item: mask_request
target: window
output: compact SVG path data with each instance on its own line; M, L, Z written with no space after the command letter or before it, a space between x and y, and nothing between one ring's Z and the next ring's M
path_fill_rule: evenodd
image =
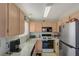
M27 35L28 35L29 31L29 23L25 21L25 27L24 34Z
M25 30L24 28L24 34L19 35L19 37L26 35L30 34L29 33L29 24L26 20L25 23L25 27L24 25Z

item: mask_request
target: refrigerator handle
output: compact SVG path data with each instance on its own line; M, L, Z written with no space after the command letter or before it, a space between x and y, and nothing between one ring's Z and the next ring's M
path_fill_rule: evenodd
M76 50L76 48L60 40L60 42L67 46L71 48L75 48ZM77 49L78 49L78 48L77 47Z

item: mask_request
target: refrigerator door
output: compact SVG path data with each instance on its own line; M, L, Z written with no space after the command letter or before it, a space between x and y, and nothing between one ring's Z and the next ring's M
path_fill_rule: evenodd
M60 40L61 40L66 43L74 47L76 47L76 22L70 22L72 23L68 23L64 25L61 29L61 36ZM69 48L71 47L64 45L66 44L62 44L62 55L67 56L75 56L76 54L76 50L73 48Z
M76 48L76 57L77 56L79 56L79 20L78 22L77 20L76 25L76 47L77 49L78 48L77 50Z
M71 22L73 23L69 23L69 31L68 36L69 34L68 38L68 41L67 41L69 45L76 47L76 22Z
M71 46L66 44L67 43L61 43L62 47L61 52L61 56L75 56L76 54L76 49L72 47Z
M66 43L72 46L76 47L76 42L75 37L76 39L76 34L75 29L76 31L75 27L76 29L75 24L75 22L71 22L73 23L68 23L65 25L64 26L62 29L61 36L61 40Z

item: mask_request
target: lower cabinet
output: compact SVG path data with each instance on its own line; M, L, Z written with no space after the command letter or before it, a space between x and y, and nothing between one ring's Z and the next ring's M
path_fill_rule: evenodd
M35 45L35 51L36 53L41 52L42 52L42 43L41 39L38 39Z
M54 47L55 53L58 57L59 55L59 39L55 39L54 43Z

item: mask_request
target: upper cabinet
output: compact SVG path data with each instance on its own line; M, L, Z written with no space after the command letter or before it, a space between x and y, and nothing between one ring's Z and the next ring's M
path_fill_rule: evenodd
M30 21L30 32L42 32L42 27L52 27L52 31L54 32L58 32L59 31L57 22L49 21Z
M40 22L36 22L35 31L38 32L42 32L42 23Z
M20 34L23 34L24 32L24 25L25 27L24 22L24 14L19 8L19 14L20 18L19 16L20 20Z
M8 12L7 8L8 10L7 5L7 4L0 3L0 36L2 37L7 35L7 24L8 20L7 22L8 19L7 14L8 16L7 10Z
M41 32L42 30L42 23L37 21L30 21L30 32Z
M36 22L31 21L30 24L30 32L36 32L35 29L36 29L35 25L36 27Z
M23 26L24 22L23 24L24 20L24 19L25 18L21 19L20 15L21 15L19 10L21 10L14 4L7 4L3 3L2 5L0 2L0 37L12 36L19 35L21 31L24 32L24 31L19 28L23 28L21 27L25 28L23 27L24 25ZM23 18L24 16L25 15L22 16ZM22 24L21 22L22 21Z
M43 21L42 24L43 27L52 27L52 32L58 32L59 31L57 22L55 21L51 21L47 20L49 21Z
M9 26L8 31L9 29L8 35L10 36L19 34L19 30L20 32L19 28L18 30L20 21L19 18L19 9L16 5L12 4L9 4L8 7L9 8L8 13L9 17L8 15L8 23L9 21L8 25L9 23L8 28Z

